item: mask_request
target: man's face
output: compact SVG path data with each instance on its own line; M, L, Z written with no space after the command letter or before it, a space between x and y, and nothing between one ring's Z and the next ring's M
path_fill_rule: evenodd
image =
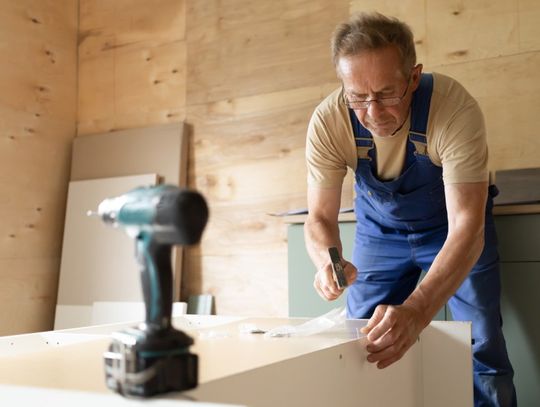
M371 102L367 108L354 108L354 112L361 124L373 134L380 137L388 137L393 135L404 123L408 115L413 93L418 86L422 66L420 65L414 68L408 77L404 76L401 68L402 64L399 52L393 45L382 49L363 52L359 55L341 57L338 62L337 71L343 83L345 95L348 101L371 100L385 98L402 98L395 106L383 106L380 101Z

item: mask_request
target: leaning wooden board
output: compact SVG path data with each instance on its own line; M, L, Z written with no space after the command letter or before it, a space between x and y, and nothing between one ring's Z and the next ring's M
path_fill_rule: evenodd
M117 196L137 187L155 185L157 180L157 174L142 175L108 178L80 181L72 181L69 185L60 271L54 329L61 329L91 325L92 305L96 302L137 302L143 300L138 265L135 259L135 242L123 230L104 225L99 217L87 217L87 210L95 211L101 201L107 198Z

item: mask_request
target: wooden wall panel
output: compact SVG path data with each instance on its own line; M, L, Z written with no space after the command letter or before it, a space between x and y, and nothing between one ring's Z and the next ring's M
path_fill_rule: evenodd
M0 314L0 335L11 335L19 333L48 330L52 329L56 296L60 258L37 256L33 258L17 257L0 259L0 266L2 282L0 295L2 310ZM28 248L33 247L33 242L28 242L26 253L28 257Z
M536 51L540 50L540 37L539 33L540 9L540 2L537 0L518 0L518 9L520 49L522 51Z
M209 199L211 212L210 221L201 246L189 256L185 275L184 296L201 292L215 294L218 313L224 314L287 315L287 269L286 226L280 218L271 217L267 214L305 206L306 174L304 159L305 133L313 109L327 94L338 86L328 47L329 37L337 22L348 16L348 5L325 1L298 1L260 2L243 0L223 2L187 2L187 122L193 124L193 146L190 158L190 184L204 193ZM188 270L201 267L202 275L190 275Z
M506 0L454 0L448 1L426 0L426 22L427 44L428 50L426 63L431 66L435 66L458 62L478 60L519 53L519 40L517 0L510 1Z
M77 55L76 48L78 9L76 0L48 1L2 1L0 8L0 52L5 56L0 67L0 198L0 223L2 227L0 238L0 308L0 335L51 329L54 316L61 244L70 158L70 145L75 133L77 88L76 77Z
M535 119L540 114L540 52L533 52L467 63L437 67L436 70L458 79L478 100L484 113L487 127L490 156L490 168L493 170L540 167L540 140L537 134Z
M189 46L188 55L188 99L190 105L228 99L241 96L266 94L282 90L318 85L336 79L331 65L328 44L330 34L336 22L347 16L346 4L327 1L285 0L274 2L259 2L251 0L236 0L222 1L188 1L187 37Z
M539 30L537 22L533 23L531 19L540 12L540 4L536 1L521 0L488 2L479 0L468 2L440 2L427 0L427 32L430 51L440 46L441 51L429 53L427 69L447 74L459 80L479 102L485 115L490 153L490 170L536 167L540 166L540 143L536 135L536 126L533 119L540 113L540 52Z
M80 0L79 67L79 96L78 135L104 132L119 129L182 121L185 116L185 31L185 17L184 0L117 0L113 2L101 0Z

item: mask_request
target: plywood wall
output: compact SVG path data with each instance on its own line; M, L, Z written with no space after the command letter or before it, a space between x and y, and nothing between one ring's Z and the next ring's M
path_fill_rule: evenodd
M218 313L286 315L288 307L286 226L281 219L270 217L268 213L305 206L306 176L304 160L305 130L314 106L337 85L328 50L328 39L336 23L348 15L348 4L324 0L261 2L240 0L232 2L208 1L204 2L190 1L187 8L187 121L193 124L193 144L191 185L204 192L211 203L211 219L201 250L190 257L186 272L192 267L203 271L187 281L186 292L210 292L216 295Z
M211 210L210 222L200 247L188 251L183 294L211 293L216 296L218 314L285 315L287 311L287 261L286 226L281 219L270 217L267 213L305 206L304 138L308 120L313 109L338 84L330 62L329 39L334 26L358 10L376 10L402 18L411 24L415 32L419 57L425 68L455 76L478 98L485 112L488 127L492 169L540 166L540 142L533 131L540 104L539 31L540 3L535 0L479 0L457 1L423 0L385 1L281 0L275 1L235 0L129 0L81 0L79 51L79 136L114 129L186 120L191 129L188 183L208 197ZM350 193L347 189L344 201L350 203Z
M154 124L184 121L185 115L186 80L185 19L185 0L80 0L79 45L79 87L78 136L127 128L144 127Z
M0 0L0 52L2 59L0 66L0 293L0 335L51 329L54 315L70 158L70 146L75 133L77 89L76 83L78 6L76 0L18 1Z

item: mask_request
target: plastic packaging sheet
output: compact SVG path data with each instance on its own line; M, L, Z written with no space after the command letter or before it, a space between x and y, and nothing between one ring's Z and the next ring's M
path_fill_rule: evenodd
M346 311L344 307L334 309L327 313L298 325L282 325L269 330L260 327L253 323L243 323L238 325L238 334L242 335L263 334L265 338L294 337L302 337L314 335L322 333L334 333L339 332L342 336L344 332L352 338L360 339L366 336L361 332L359 327L349 325L346 316ZM200 339L212 339L227 338L231 336L231 332L227 330L215 330L205 330L199 333Z
M294 326L290 325L285 325L274 328L264 334L265 337L280 337L303 336L308 336L317 334L328 330L346 322L346 311L344 307L340 308L336 308L325 314L316 318L309 320L302 324Z

